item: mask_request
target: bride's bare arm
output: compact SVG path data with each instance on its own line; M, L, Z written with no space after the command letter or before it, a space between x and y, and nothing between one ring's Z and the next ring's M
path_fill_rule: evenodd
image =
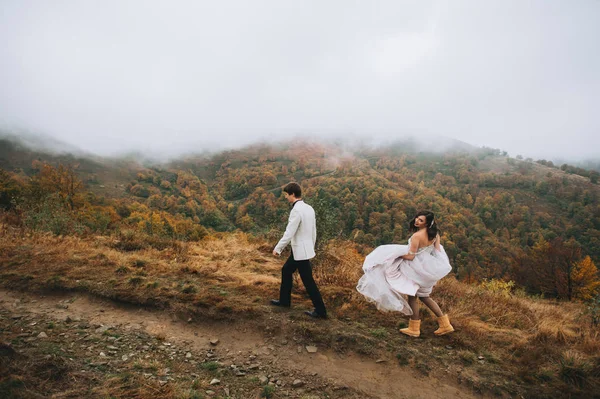
M402 259L408 260L412 260L414 259L418 249L419 245L419 237L416 237L416 235L413 235L410 242L409 251L407 255L401 256Z
M435 239L435 241L434 245L436 250L438 251L442 250L440 248L441 243L441 239L439 235L440 234L438 234Z

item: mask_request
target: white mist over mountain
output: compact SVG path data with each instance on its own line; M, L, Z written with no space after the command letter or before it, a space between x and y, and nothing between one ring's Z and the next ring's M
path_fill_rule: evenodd
M600 54L596 49L600 30L600 2L589 0L569 2L554 0L485 2L461 0L450 3L441 1L321 2L236 1L218 2L179 1L175 5L157 1L54 2L27 0L1 3L0 18L0 127L7 131L43 133L84 150L104 155L132 151L162 155L232 148L260 141L272 142L300 137L352 138L361 137L380 142L410 135L440 146L439 136L456 139L473 145L497 148L526 157L570 160L600 157L600 117L596 111L600 90Z

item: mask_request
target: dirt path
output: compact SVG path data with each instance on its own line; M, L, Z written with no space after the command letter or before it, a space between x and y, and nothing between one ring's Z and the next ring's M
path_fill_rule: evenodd
M383 359L379 363L354 354L342 355L319 348L317 353L310 353L291 339L281 336L265 337L242 324L236 325L192 320L188 322L179 320L165 312L144 309L81 295L68 293L44 296L0 290L0 308L10 308L12 312L44 316L61 322L67 318L84 320L93 325L112 326L128 331L142 331L161 338L169 345L197 352L205 351L211 347L210 340L217 337L220 341L214 350L224 364L242 364L249 354L255 354L262 363L274 366L285 375L308 375L314 377L314 390L318 384L333 386L337 390L355 391L367 397L386 399L415 398L471 398L480 397L468 391L468 388L450 384L432 377L418 376L413 370L400 368L394 359Z

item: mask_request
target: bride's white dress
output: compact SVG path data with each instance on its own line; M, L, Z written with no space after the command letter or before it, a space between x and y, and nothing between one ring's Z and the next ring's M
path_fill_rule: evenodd
M360 279L356 289L370 301L375 303L378 309L384 311L398 311L410 316L413 312L402 294L414 296L427 297L431 292L434 285L451 271L451 267L448 256L440 244L440 250L436 250L434 244L425 247L419 248L413 260L405 260L399 257L409 254L410 238L408 245L383 245L378 247L366 257L363 266L364 275Z

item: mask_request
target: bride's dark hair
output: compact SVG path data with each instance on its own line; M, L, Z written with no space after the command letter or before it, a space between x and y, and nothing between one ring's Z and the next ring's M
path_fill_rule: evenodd
M409 223L409 230L413 232L419 231L415 224L415 222L418 216L425 216L426 220L427 235L430 241L434 239L440 232L437 226L437 222L435 220L434 213L430 211L419 211L413 219Z

